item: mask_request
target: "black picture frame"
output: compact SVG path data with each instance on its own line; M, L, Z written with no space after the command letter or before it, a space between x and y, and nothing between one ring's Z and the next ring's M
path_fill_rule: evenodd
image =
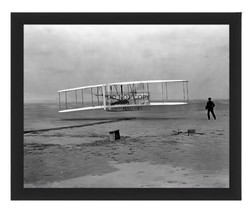
M241 200L241 13L11 13L11 200ZM60 189L54 188L23 188L23 117L24 103L23 84L24 80L23 65L23 40L24 42L23 27L24 24L155 24L226 24L230 26L230 92L230 152L230 188L64 188Z

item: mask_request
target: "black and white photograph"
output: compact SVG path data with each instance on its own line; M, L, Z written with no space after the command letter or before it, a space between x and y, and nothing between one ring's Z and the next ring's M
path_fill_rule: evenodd
M11 112L12 116L11 171L12 199L51 200L65 199L98 200L197 200L240 199L241 191L240 92L241 83L240 50L240 14L208 13L192 14L172 13L75 13L12 13L11 35L11 64L12 68L11 83Z
M229 25L24 25L24 178L24 188L196 188L229 188Z

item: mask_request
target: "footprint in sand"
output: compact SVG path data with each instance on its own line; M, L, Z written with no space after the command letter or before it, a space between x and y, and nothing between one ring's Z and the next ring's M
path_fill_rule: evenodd
M175 181L169 180L171 181L167 181L167 183L177 183L177 181Z
M182 182L182 184L188 184L186 182Z
M160 159L164 159L168 160L168 158L166 157L160 157Z

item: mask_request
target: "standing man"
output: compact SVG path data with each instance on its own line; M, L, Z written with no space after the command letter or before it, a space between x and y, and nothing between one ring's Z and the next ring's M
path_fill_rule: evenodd
M210 119L210 111L213 116L216 121L216 116L215 116L213 108L215 107L214 101L213 103L211 100L211 98L208 98L208 100L207 104L205 108L206 109L208 110L207 114L208 118L209 121Z

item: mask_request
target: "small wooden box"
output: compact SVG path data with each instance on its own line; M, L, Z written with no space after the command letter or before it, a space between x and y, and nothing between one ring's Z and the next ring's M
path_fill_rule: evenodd
M120 139L120 135L119 130L114 130L116 131L110 131L109 134L109 138L111 142L116 141L114 140L119 140Z

